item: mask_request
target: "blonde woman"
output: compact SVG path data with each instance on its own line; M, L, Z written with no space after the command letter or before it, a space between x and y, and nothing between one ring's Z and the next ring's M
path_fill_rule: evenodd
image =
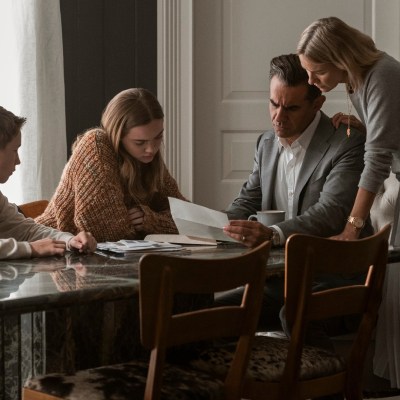
M164 116L162 108L154 95L146 89L134 88L120 92L109 102L102 115L101 126L87 131L77 139L70 159L65 168L59 185L46 210L36 221L49 226L74 232L84 229L89 231L100 241L114 241L122 239L140 239L150 233L178 233L170 213L167 196L184 199L178 188L177 184L166 168L160 150L163 142L164 128Z
M378 50L370 37L335 17L318 19L305 29L301 36L297 49L302 65L307 71L310 83L316 86L323 92L328 92L341 83L346 84L347 108L345 114L339 113L333 117L334 124L345 123L347 127L347 134L351 136L351 126L358 126L355 118L351 116L353 105L366 129L365 164L359 183L357 196L343 232L334 238L349 240L358 238L368 216L376 194L389 174L391 169L400 176L400 115L398 101L400 94L400 63L385 52Z

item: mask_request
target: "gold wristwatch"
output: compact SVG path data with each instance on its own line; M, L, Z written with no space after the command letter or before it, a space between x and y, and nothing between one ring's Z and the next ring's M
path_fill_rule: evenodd
M352 225L355 230L361 229L363 228L365 224L365 220L359 217L357 217L349 216L347 219L348 222Z

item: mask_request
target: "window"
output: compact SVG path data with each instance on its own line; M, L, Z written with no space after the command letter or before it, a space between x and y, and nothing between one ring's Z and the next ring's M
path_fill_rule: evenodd
M20 152L21 164L7 183L0 188L10 201L18 204L43 198L50 198L57 185L66 161L64 78L60 6L58 0L0 0L0 49L2 61L0 65L0 105L18 115L27 117L27 122L22 131L22 146Z

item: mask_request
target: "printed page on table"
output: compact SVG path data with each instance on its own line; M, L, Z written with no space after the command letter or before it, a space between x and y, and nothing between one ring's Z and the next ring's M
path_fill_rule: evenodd
M200 238L212 239L217 241L232 242L237 242L236 240L224 234L223 227L230 223L226 214L222 212L210 209L206 207L178 199L169 197L169 202L172 216L175 223L180 234Z
M145 240L122 240L115 242L102 242L97 244L97 249L103 251L109 251L109 252L125 254L135 252L162 251L174 251L181 250L183 247L180 245L169 243L162 243L153 241Z

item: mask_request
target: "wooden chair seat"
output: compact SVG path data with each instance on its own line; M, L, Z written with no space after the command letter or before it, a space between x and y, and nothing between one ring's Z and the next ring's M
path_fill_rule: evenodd
M46 208L48 204L48 200L38 200L31 202L22 204L18 206L18 208L23 215L28 218L35 218L42 214Z
M30 380L27 387L32 390L40 392L40 396L44 394L71 400L100 400L121 399L143 399L148 371L148 361L134 361L132 362L80 371L69 374L49 374L43 377L37 377ZM218 379L210 374L168 364L163 370L163 384L161 390L161 399L196 400L223 399L224 379ZM29 391L25 388L25 399L35 397L27 397ZM37 397L42 399L46 400L46 397Z
M263 399L278 400L307 399L340 393L348 400L362 400L362 376L366 353L376 322L381 300L387 260L390 225L386 225L379 233L367 238L353 241L339 241L298 234L292 236L287 240L285 260L285 312L288 325L291 329L291 337L286 339L259 335L255 337L243 393L244 398L254 400ZM357 314L362 317L349 353L345 358L320 348L305 345L306 330L309 322ZM233 346L229 345L205 349L197 359L191 361L191 367L203 371L212 371L222 379L227 371L227 366L232 358ZM347 276L355 275L367 277L364 283L313 292L312 287L314 279L319 274L336 274Z
M139 293L141 342L145 348L150 350L150 362L137 361L70 373L49 374L32 378L27 381L23 390L23 400L83 399L87 400L138 399L154 400L161 399L217 399L240 399L251 348L261 308L267 261L269 255L270 243L266 242L256 248L236 257L213 259L197 259L161 254L147 254L140 259L139 266L140 289ZM233 358L225 377L221 379L209 373L192 369L187 364L179 365L165 363L167 347L173 353L180 346L192 343L198 346L210 343L215 339L237 337ZM196 295L213 294L238 287L245 286L242 302L240 306L216 307L211 305L194 310L183 310L177 308L174 300L183 295Z
M270 337L260 333L255 339L251 356L248 368L248 377L260 382L280 382L282 379L288 354L288 349L291 341L283 339ZM346 360L342 357L336 354L321 348L310 346L304 346L300 364L299 377L300 380L314 379L342 372L346 369ZM191 366L196 369L204 371L212 372L217 376L225 376L231 361L234 350L234 344L226 343L228 344L204 350L196 359L191 362Z

